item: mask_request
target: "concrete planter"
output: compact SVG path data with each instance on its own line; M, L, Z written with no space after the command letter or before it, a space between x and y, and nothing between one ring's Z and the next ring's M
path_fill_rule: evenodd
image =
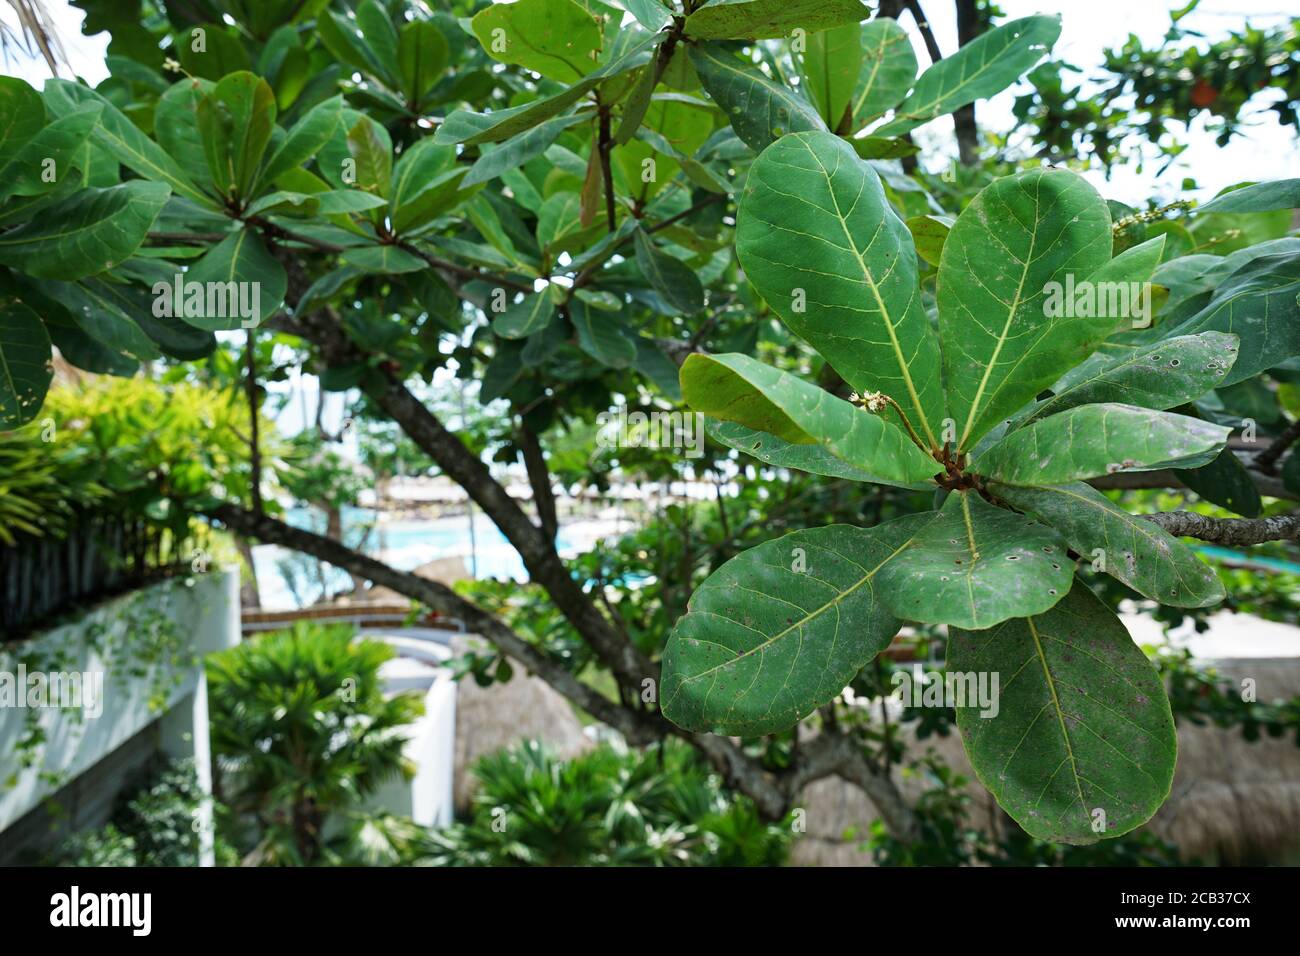
M201 661L204 655L239 642L238 573L217 571L164 582L103 603L77 619L0 649L0 834L48 797L69 785L156 722L159 748L171 755L195 757L202 788L210 792L206 688ZM44 680L44 696L35 690Z

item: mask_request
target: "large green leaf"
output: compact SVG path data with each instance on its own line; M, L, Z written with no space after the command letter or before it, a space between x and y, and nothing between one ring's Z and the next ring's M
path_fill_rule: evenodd
M855 128L859 128L898 104L904 97L915 79L918 65L913 47L905 30L893 18L876 18L862 26L861 41L864 52L861 69L855 85L852 104Z
M180 317L195 327L211 331L238 329L255 320L259 325L271 317L283 303L287 287L287 278L283 267L266 248L259 237L249 229L243 229L229 235L206 253L185 274L185 283L200 283L206 288L229 290L233 287L250 309L256 300L258 315L245 317L228 307L221 309L206 309L200 315L187 308Z
M95 142L121 163L144 177L167 184L173 192L209 207L213 205L211 198L198 189L168 153L144 133L107 99L88 87L66 80L52 78L46 81L45 98L52 112L61 117L92 103L100 105L102 111L100 121L91 134Z
M1194 210L1195 214L1213 213L1245 213L1262 212L1300 207L1300 179L1288 179L1258 183L1224 193Z
M193 182L207 190L214 189L204 148L197 115L199 106L211 92L214 85L210 80L186 77L176 83L160 96L155 109L153 134L157 142Z
M661 697L664 716L689 731L751 736L783 730L839 694L861 668L886 647L899 628L899 621L881 607L874 579L882 565L930 519L917 514L869 529L838 525L798 531L755 547L726 562L691 596L687 614L679 620L665 648Z
M1221 282L1208 305L1193 317L1171 331L1172 335L1217 331L1237 334L1241 340L1238 357L1222 384L1235 384L1277 365L1300 351L1300 253L1292 252L1263 256L1249 261Z
M1112 242L1109 211L1102 197L1080 177L1066 170L1039 169L999 179L981 191L957 219L944 244L939 267L937 296L949 411L955 422L958 449L963 450L1093 351L1112 329L1114 320L1063 314L1048 318L1045 306L1053 284L1087 277L1110 260Z
M16 428L32 420L40 410L53 375L51 344L40 317L24 303L11 300L0 303L0 428L9 429Z
M214 184L224 194L251 197L263 155L275 130L276 105L274 93L268 83L251 72L237 72L223 77L197 107L196 114L205 152Z
M704 308L704 292L698 276L686 263L657 248L644 230L638 229L634 235L635 254L638 268L668 305L686 315L694 315Z
M825 129L826 125L810 102L784 85L769 78L755 67L739 59L728 45L712 42L691 45L689 49L690 61L709 95L726 114L737 136L757 153L787 133Z
M738 214L736 250L747 277L785 324L816 348L851 386L861 392L884 391L902 407L920 437L938 450L944 412L938 340L921 304L915 252L909 230L888 204L877 173L844 140L827 132L805 132L782 138L763 151L750 170Z
M680 371L684 402L700 413L760 430L794 444L820 444L840 459L887 482L908 484L925 480L941 470L940 465L915 446L903 432L878 416L857 407L802 379L740 354L707 355L697 353L688 356Z
M869 12L859 0L711 0L686 17L686 34L693 39L771 39L791 36L796 28L810 34L847 24L856 24L868 16Z
M6 165L45 126L45 107L39 94L25 81L17 77L0 76L0 167Z
M812 34L807 39L807 47L802 59L803 86L817 107L829 128L838 129L850 104L863 67L864 53L861 28L855 23Z
M582 78L596 66L596 54L601 44L600 32L591 13L572 0L516 0L516 2L491 5L478 12L471 21L472 30L490 56L503 63L518 65L560 82L571 83Z
M80 282L46 282L41 289L65 308L72 319L82 331L114 352L127 354L143 360L154 360L161 357L161 352L143 329L141 319L149 315L151 303L148 295L139 287L88 279Z
M626 368L635 361L637 351L635 340L626 332L621 315L592 308L580 299L574 298L567 305L568 314L577 334L577 344L581 350L604 365L616 368Z
M43 209L37 218L0 236L0 263L40 278L74 279L108 270L129 257L142 242L169 195L168 186L156 182L135 181L103 189L88 188Z
M580 122L591 120L588 116L574 115L552 118L496 146L484 151L461 181L461 188L467 188L475 184L487 182L503 173L521 166L546 151L564 130Z
M1077 406L1012 432L977 456L970 464L971 471L997 481L1018 485L1051 485L1120 472L1168 467L1172 463L1209 460L1221 450L1231 430L1200 419L1123 404L1109 403Z
M881 600L895 615L907 620L979 629L991 627L1009 618L1041 613L1056 603L1068 592L1073 571L1065 543L1053 530L1022 515L990 505L974 491L956 491L949 494L937 516L877 574Z
M957 721L972 768L1002 806L1030 835L1046 841L1085 844L1127 833L1148 820L1169 794L1176 760L1176 734L1165 690L1154 668L1132 641L1120 620L1082 584L1077 584L1060 604L1040 616L1010 621L991 631L952 630L946 660L948 673L999 674L997 716L982 716L978 703L957 707Z
M733 422L726 422L709 419L705 426L707 435L723 444L771 465L803 471L812 474L863 482L884 483L879 477L851 465L837 457L821 444L797 444L763 431ZM894 482L896 486L924 490L933 488L933 484L920 482L910 485Z
M1221 384L1236 358L1239 340L1233 334L1206 332L1194 335L1177 336L1114 358L1098 354L1099 361L1085 363L1063 376L1054 387L1056 394L1035 406L1027 421L1037 420L1084 404L1116 402L1162 410L1188 403Z
M0 201L14 195L35 195L48 193L66 180L71 180L79 151L97 124L102 110L97 104L90 104L83 108L58 118L41 129L7 162L0 162Z
M1226 593L1215 572L1197 557L1193 550L1151 522L1122 510L1089 485L1078 482L1051 487L1022 487L990 483L991 493L1022 511L1034 515L1060 533L1082 560L1118 579L1141 594L1163 604L1184 607L1203 607L1222 601Z
M289 131L269 155L258 179L263 183L272 183L286 172L304 165L322 149L334 136L339 126L343 105L342 97L332 97L309 110Z
M436 24L429 20L415 20L403 26L400 33L397 63L403 91L408 103L417 108L424 96L441 77L448 65L450 50L446 39Z
M1036 15L1011 21L981 35L950 56L933 65L920 76L911 93L898 107L892 119L875 131L878 135L897 136L933 119L980 99L987 98L1011 85L1049 51L1060 34L1061 24L1059 16Z

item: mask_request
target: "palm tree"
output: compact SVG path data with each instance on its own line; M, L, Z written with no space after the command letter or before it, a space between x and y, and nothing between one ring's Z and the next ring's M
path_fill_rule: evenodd
M212 656L207 665L211 697L211 736L218 769L218 798L232 810L235 844L249 849L245 864L313 865L340 856L330 838L357 832L362 800L391 778L412 773L403 755L404 727L421 714L423 705L417 694L385 696L378 669L394 652L382 643L353 639L351 628L298 622L291 630L264 635Z

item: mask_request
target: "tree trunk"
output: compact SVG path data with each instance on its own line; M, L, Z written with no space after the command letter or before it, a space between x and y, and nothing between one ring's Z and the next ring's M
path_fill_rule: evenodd
M979 140L974 103L959 108L953 114L960 161L963 166L973 166L979 163ZM980 8L978 0L956 0L956 15L959 48L965 46L981 34L986 28L985 14Z

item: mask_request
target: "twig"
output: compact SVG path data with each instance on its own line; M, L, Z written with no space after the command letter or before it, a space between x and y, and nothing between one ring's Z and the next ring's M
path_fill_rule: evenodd
M1288 425L1272 442L1267 448L1257 454L1254 459L1254 463L1257 468L1267 474L1276 474L1276 464L1286 450L1300 439L1300 418Z

